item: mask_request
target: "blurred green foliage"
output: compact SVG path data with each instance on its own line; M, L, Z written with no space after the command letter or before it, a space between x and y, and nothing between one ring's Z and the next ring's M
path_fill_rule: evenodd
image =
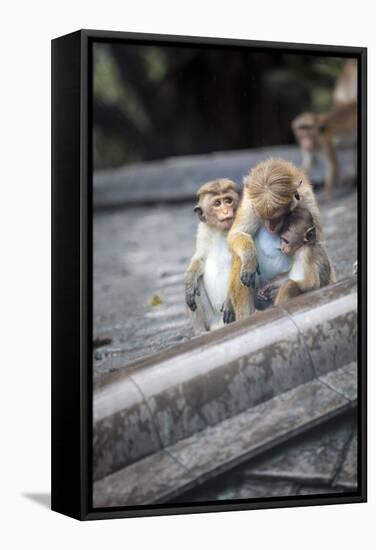
M290 127L292 118L304 110L323 111L330 107L332 89L344 60L336 58L287 54L277 52L247 51L234 48L225 49L210 47L201 48L169 46L144 46L119 43L95 43L94 50L93 92L94 96L94 168L105 168L133 162L163 158L174 155L205 153L220 150L238 149L294 142Z

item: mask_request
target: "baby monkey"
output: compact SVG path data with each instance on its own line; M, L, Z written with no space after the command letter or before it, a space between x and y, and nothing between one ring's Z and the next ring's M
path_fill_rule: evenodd
M276 305L285 303L292 298L310 290L317 289L332 283L336 282L335 272L327 253L325 246L317 240L315 227L313 218L309 210L299 206L286 216L279 232L281 252L288 256L294 256L294 263L289 273L275 278L269 281L258 290L257 299L261 304L271 302Z

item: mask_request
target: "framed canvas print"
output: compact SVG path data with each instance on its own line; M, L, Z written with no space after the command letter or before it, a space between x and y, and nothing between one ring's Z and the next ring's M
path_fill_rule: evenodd
M366 500L366 52L364 48L151 35L83 30L52 40L52 247L52 509L78 519L92 519L362 502Z

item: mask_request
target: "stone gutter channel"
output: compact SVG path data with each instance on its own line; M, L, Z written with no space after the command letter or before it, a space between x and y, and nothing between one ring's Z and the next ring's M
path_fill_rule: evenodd
M258 312L251 318L134 362L118 372L101 378L94 388L94 440L93 445L94 507L148 504L168 501L201 483L226 471L357 405L357 278L351 277L332 286L296 298L284 307Z

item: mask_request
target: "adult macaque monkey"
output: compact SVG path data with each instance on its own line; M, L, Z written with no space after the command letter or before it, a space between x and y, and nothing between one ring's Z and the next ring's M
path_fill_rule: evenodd
M302 168L308 174L318 153L323 153L326 165L325 172L325 183L324 190L327 198L331 197L334 184L338 175L338 165L336 147L339 143L348 142L355 146L357 138L357 60L349 59L344 64L333 91L332 104L331 109L327 112L318 114L307 112L300 115L292 121L292 130L301 149L303 160ZM356 159L354 154L354 173L356 170Z
M229 289L224 308L223 321L227 323L248 317L254 310L254 289L256 281L256 272L259 267L261 280L270 279L281 273L291 270L291 265L282 265L283 255L280 249L279 232L286 216L299 205L309 211L312 216L317 239L321 241L322 233L318 208L311 185L304 173L290 162L272 159L259 163L245 179L242 201L237 212L236 217L228 236L228 242L233 255L233 260L229 284ZM296 270L303 268L301 260L297 259L294 265ZM281 291L290 283L288 279L281 287ZM258 263L258 257L263 260Z
M228 246L227 239L228 232L234 221L239 199L234 182L228 179L219 179L205 184L198 190L199 201L194 210L198 215L200 221L197 232L195 253L191 260L185 275L185 294L190 316L196 333L214 329L222 325L222 309L227 293L228 283L231 267L231 253Z
M317 114L311 113L304 113L296 118L292 124L292 128L297 141L301 148L303 159L303 163L302 167L308 175L310 171L316 154L323 153L325 160L325 174L324 191L327 198L331 197L334 185L338 175L338 163L336 149L336 145L342 140L350 139L356 142L357 114L357 101L352 102L334 107L330 112Z
M323 287L336 282L335 273L324 244L317 240L316 231L312 215L307 209L298 206L289 214L285 218L279 234L281 251L285 256L294 257L293 264L288 276L281 276L268 282L257 291L257 298L259 302L268 302L272 301L277 305L285 303L294 297L305 292Z

